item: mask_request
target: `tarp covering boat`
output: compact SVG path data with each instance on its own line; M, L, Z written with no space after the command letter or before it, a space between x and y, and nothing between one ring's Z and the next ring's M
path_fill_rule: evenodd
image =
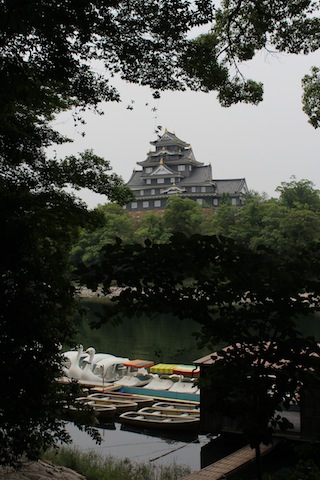
M148 368L154 366L154 361L136 359L130 361L124 362L124 366L128 366L127 367L140 369L141 368Z
M156 365L155 365L150 368L150 372L152 373L159 374L172 374L174 369L178 367L178 364L168 364L160 363Z
M193 365L178 365L177 367L173 369L173 374L177 374L186 376L191 377L199 376L200 372L200 368Z

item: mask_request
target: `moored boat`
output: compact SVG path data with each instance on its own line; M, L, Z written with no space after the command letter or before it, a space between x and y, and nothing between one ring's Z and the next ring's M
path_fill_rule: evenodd
M173 386L174 382L169 378L161 378L156 374L150 382L146 385L141 388L145 388L149 390L156 390L160 391L164 390L168 390Z
M185 402L165 401L159 402L161 401L153 403L153 407L170 410L174 410L174 409L186 411L193 411L200 412L200 403L198 402Z
M115 418L117 411L117 410L116 406L112 405L101 405L93 404L93 409L96 415L99 422L111 421Z
M89 396L82 396L84 397L79 397L75 399L76 404L80 405L89 406L94 412L95 413L98 420L109 420L114 419L115 415L116 415L117 411L115 406L111 404L101 404L97 403L93 400L90 399Z
M88 394L88 400L93 401L95 405L99 406L100 405L110 405L115 407L117 413L121 413L138 409L138 404L135 402L123 399L116 398L109 395L98 393Z
M181 409L182 410L176 409L167 409L159 408L153 405L154 406L148 407L144 407L138 411L143 411L143 413L154 414L154 415L175 416L187 416L200 417L200 410L188 410L188 411Z
M166 416L166 417L170 416L187 418L190 416L194 417L198 417L200 416L200 412L199 410L195 411L191 410L187 411L184 410L174 409L171 410L158 408L154 406L150 406L152 407L144 407L137 411L144 414L155 415Z
M199 391L197 383L192 379L190 378L186 378L182 375L180 375L178 380L169 388L169 391L184 393L196 394Z
M117 384L123 386L139 387L149 384L153 378L153 375L149 373L147 369L153 366L155 362L144 360L137 359L128 361L123 364L128 370L126 375L121 378L117 380Z
M130 360L125 357L117 357L111 354L95 353L95 348L89 347L84 353L81 345L77 351L70 351L65 353L64 376L56 380L65 383L75 380L84 387L98 389L102 392L119 390L120 389L127 394L137 394L143 396L155 397L173 400L188 401L198 401L200 391L197 384L198 369L192 365L166 364L160 364L154 365L154 362L147 360Z
M114 392L109 394L109 398L117 400L118 399L123 400L127 402L130 402L137 403L138 407L139 408L148 407L146 406L151 406L155 403L155 399L151 397L140 395L142 396L131 394L123 394Z
M140 411L136 412L128 412L124 413L119 416L119 421L125 424L147 429L154 429L174 431L194 431L198 429L200 424L200 419L194 416L189 415L185 417L181 416L158 415L154 414L150 414L144 413Z

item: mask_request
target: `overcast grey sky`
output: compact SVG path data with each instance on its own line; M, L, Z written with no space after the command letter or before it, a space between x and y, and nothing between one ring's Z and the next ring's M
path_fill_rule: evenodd
M124 83L117 83L122 97L122 103L108 103L101 105L104 115L85 114L86 126L75 127L71 113L65 113L56 118L55 127L75 141L57 148L58 157L73 154L89 149L109 160L114 171L128 181L137 162L144 160L151 146L149 142L156 139L155 128L158 124L174 133L181 139L191 144L197 160L206 164L211 163L214 179L245 177L249 189L266 193L270 196L277 196L275 189L282 181L289 181L291 176L312 181L320 189L319 166L320 132L309 125L301 107L301 77L310 72L311 65L319 65L319 51L309 56L260 55L241 69L246 77L264 82L264 101L258 106L240 104L227 108L220 107L215 92L207 94L199 92L164 92L159 100L154 100L149 89ZM91 209L108 199L84 191L81 195ZM126 109L133 99L133 110ZM86 136L81 136L83 130Z

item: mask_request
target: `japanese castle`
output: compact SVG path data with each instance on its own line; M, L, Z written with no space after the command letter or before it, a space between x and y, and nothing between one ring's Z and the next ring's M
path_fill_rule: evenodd
M205 165L196 160L192 150L191 145L179 139L175 134L165 130L164 134L156 141L150 142L155 148L147 153L147 158L143 161L137 163L142 169L134 170L130 179L127 184L135 195L135 200L126 205L126 209L130 211L163 210L170 196L177 195L183 198L193 199L201 205L205 207L216 209L223 200L228 199L232 205L241 206L248 191L245 178L235 179L224 179L216 180L212 178L212 170L211 165Z

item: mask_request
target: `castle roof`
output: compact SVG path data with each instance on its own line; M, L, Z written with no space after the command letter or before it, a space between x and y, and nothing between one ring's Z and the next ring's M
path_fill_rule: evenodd
M245 178L239 178L237 179L228 179L214 180L214 182L216 186L216 193L219 195L229 194L230 195L238 193L248 194L248 189Z
M191 145L181 140L173 133L165 131L164 135L155 141L149 143L157 147L153 150L148 152L146 160L137 162L137 164L144 167L147 166L155 166L162 157L164 163L173 165L184 164L189 164L197 166L204 165L196 160L192 150Z
M187 143L180 139L173 133L166 130L165 129L165 133L158 139L154 141L152 141L149 143L159 148L167 146L177 145L183 148L190 147L190 144Z
M221 198L228 194L231 204L241 206L243 202L243 198L248 192L245 178L223 179L213 179L211 164L205 165L196 160L190 145L180 139L173 133L167 131L156 140L150 143L154 146L156 150L148 152L146 160L136 163L143 168L139 170L134 170L127 184L136 195L136 200L127 206L128 209L138 211L146 209L164 209L169 195L178 195L192 199L202 204L212 205L214 209L220 204Z

